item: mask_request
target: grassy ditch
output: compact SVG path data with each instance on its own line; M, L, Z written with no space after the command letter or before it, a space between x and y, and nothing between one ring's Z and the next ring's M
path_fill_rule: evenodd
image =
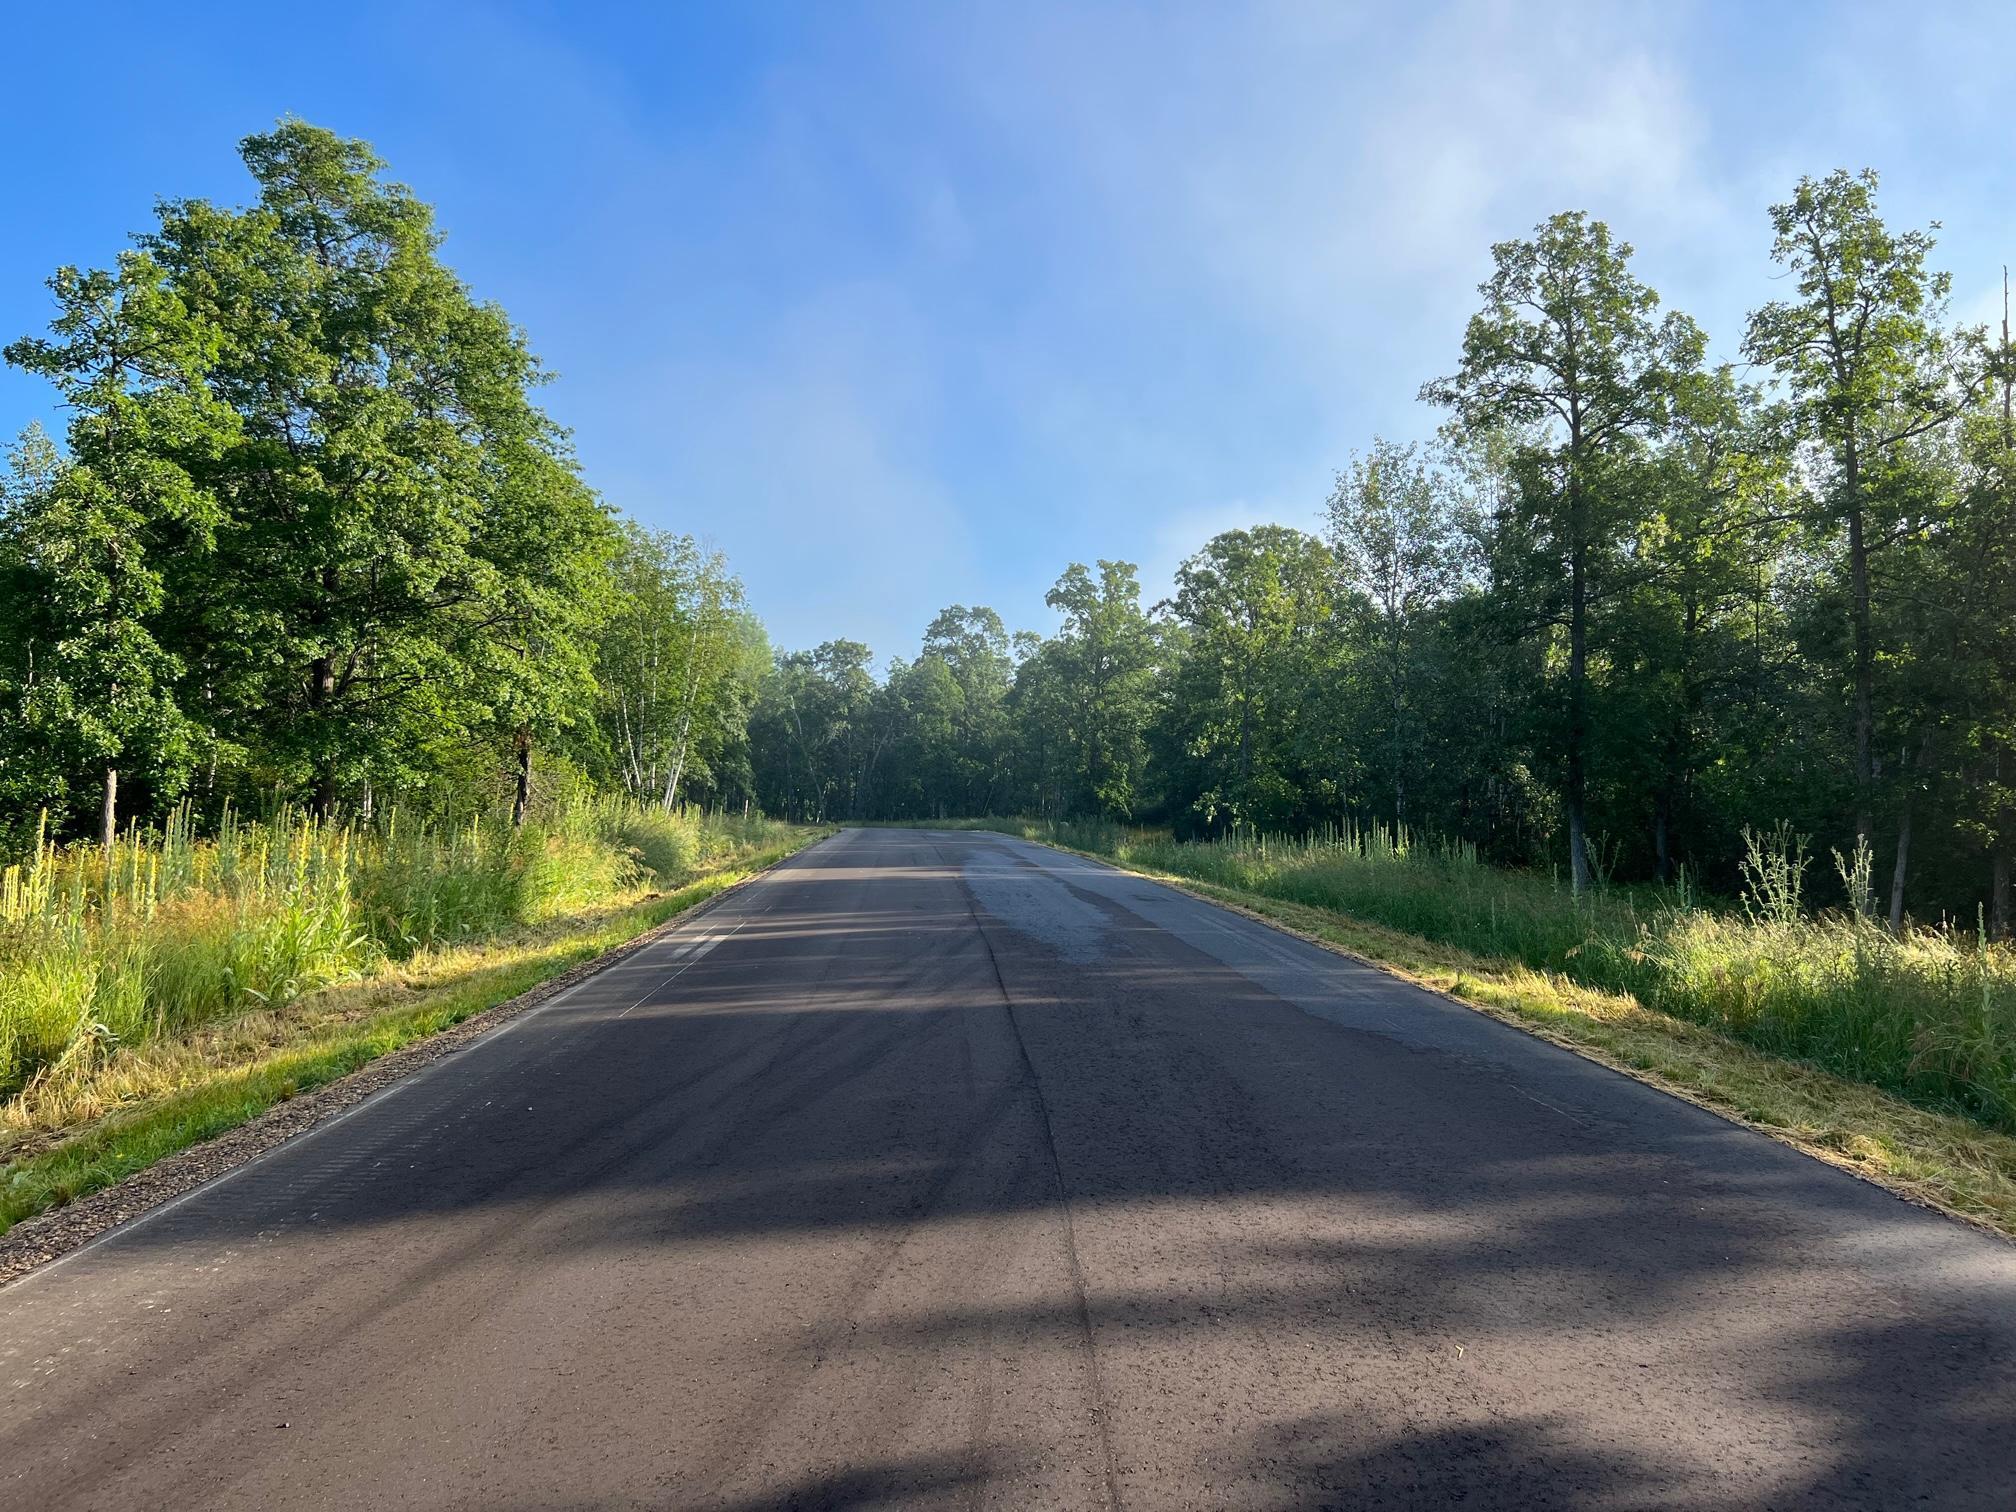
M1741 908L1710 908L1679 893L1605 890L1577 901L1545 877L1490 869L1461 851L1409 851L1376 837L1176 843L1164 834L1110 826L986 820L962 824L1062 846L1186 888L1382 965L1504 1019L1724 1112L1909 1194L2016 1236L2016 952L1954 931L1916 930L1899 939L1866 919L1805 914L1798 907L1796 857L1760 846L1751 898Z
M102 850L49 851L9 875L0 922L0 1044L10 1045L10 1082L0 1103L0 1229L124 1178L162 1157L236 1126L270 1107L511 998L666 921L817 837L816 829L599 805L527 832L483 824L452 834L399 835L292 820L199 840L184 832L124 842L109 873Z

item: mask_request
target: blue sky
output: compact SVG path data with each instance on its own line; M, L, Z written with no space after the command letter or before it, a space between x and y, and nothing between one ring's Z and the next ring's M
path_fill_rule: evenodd
M8 19L14 67L0 105L11 191L0 231L0 332L10 339L47 321L42 279L59 263L106 263L160 195L246 196L235 141L289 113L367 140L441 214L450 261L481 295L503 303L559 378L545 394L605 497L648 524L700 533L728 552L781 646L845 635L906 656L942 604L988 602L1018 626L1048 629L1043 592L1067 561L1125 556L1159 595L1178 559L1217 530L1270 519L1312 528L1334 472L1374 435L1425 436L1437 419L1412 396L1453 363L1490 245L1565 207L1598 213L1638 246L1640 271L1733 357L1744 310L1773 294L1765 207L1805 172L1875 165L1893 222L1942 221L1940 260L1956 274L1956 314L1999 314L2000 265L2016 256L2006 78L2016 7L1994 4L1047 5L1028 4L118 6L23 4ZM0 431L49 412L39 383L0 373Z

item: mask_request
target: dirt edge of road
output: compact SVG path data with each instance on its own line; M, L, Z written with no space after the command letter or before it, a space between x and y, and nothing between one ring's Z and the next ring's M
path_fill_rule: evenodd
M1712 1114L1733 1125L1781 1143L1917 1207L1933 1211L2012 1245L2016 1238L2009 1228L1943 1200L1935 1186L1873 1170L1849 1155L1786 1128L1748 1118L1740 1108L1648 1069L1634 1066L1601 1048L1552 1029L1535 1019L1490 1003L1469 999L1400 966L1339 943L1238 900L1233 889L1215 888L1176 876L1124 866L1103 855L1012 835L1005 838L1072 855L1120 873L1157 882L1301 941L1409 983L1468 1011L1479 1013ZM1747 1055L1762 1054L1732 1043L1733 1050Z
M380 1057L343 1076L276 1105L218 1136L170 1154L115 1184L17 1224L0 1237L0 1289L210 1181L263 1156L430 1065L469 1046L713 910L724 901L820 843L817 838L599 956L579 962L518 995Z

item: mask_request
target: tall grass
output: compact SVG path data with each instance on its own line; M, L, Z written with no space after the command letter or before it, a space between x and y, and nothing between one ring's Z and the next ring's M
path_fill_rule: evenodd
M1165 833L1105 824L1013 823L990 826L1113 858L1123 864L1344 914L1482 955L1503 958L1589 986L1632 994L1646 1006L1711 1028L1756 1047L2016 1134L2016 952L1975 930L1914 928L1896 936L1867 913L1811 913L1801 906L1804 848L1785 831L1752 837L1744 898L1723 903L1697 899L1686 889L1599 887L1576 897L1561 877L1489 867L1462 845L1415 842L1377 827L1294 838L1242 834L1211 842L1176 842ZM1840 861L1853 896L1868 864L1864 856Z
M377 825L325 821L290 811L256 824L227 812L211 832L200 834L185 811L157 832L131 832L110 849L39 842L25 862L0 870L0 1098L16 1093L36 1078L83 1073L121 1046L172 1037L255 1008L273 1008L431 947L486 938L678 884L726 857L773 845L786 827L764 819L714 816L600 800L571 804L520 830L492 816L449 828L403 823L395 813Z

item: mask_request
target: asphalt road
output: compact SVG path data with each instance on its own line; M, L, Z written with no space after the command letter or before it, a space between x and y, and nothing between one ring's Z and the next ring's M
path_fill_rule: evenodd
M656 946L276 1152L0 1292L0 1505L11 1508L537 1507L2008 1508L2016 1503L2016 1248L1916 1208L1786 1148L1378 973L1145 881L995 836L850 831L801 855Z

